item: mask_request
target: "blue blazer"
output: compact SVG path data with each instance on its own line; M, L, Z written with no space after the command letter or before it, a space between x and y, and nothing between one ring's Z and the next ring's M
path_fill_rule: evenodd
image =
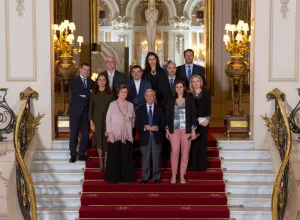
M137 92L135 84L133 79L129 81L128 85L129 89L129 93L127 99L128 101L133 103L135 109L136 108L140 106L145 104L146 102L144 98L144 94L147 89L151 89L151 85L149 81L142 79L141 79L139 91L138 95Z
M91 92L93 85L93 81L89 78L87 78L87 88L84 88L84 85L80 75L76 75L71 79L70 84L70 91L71 95L69 108L68 110L68 114L74 116L79 116L84 112L85 108L88 108ZM81 97L84 96L86 97Z
M185 82L185 83L188 89L189 87L189 82L187 78L187 76L185 64L182 65L177 67L176 76L179 79ZM204 87L206 85L205 81L205 71L204 67L194 64L193 63L192 75L198 75L202 78Z

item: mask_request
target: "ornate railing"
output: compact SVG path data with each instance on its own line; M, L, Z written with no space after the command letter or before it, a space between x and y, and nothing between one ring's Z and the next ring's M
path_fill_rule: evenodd
M44 115L38 114L37 118L33 116L30 110L30 102L32 98L38 99L38 93L29 87L20 93L21 105L20 111L17 117L16 124L14 130L14 144L16 160L16 176L17 194L20 208L23 216L25 220L36 220L37 218L36 198L32 181L24 160L24 157L33 137L34 136L41 119Z
M285 94L278 89L274 89L266 95L268 101L275 100L275 111L271 119L266 116L262 117L263 118L274 141L276 147L279 152L282 163L276 176L273 189L272 198L272 220L282 220L284 217L289 195L288 191L290 183L289 179L290 177L290 166L289 161L291 149L291 133L290 129L289 122L284 106Z

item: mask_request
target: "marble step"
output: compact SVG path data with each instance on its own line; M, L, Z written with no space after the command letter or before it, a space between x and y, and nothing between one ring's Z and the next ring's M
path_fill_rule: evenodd
M222 159L222 163L221 167L226 169L229 170L267 170L272 171L273 169L272 161L270 160L252 160L234 159L224 159L223 161Z
M271 208L243 208L233 207L229 207L230 211L230 216L231 218L235 218L237 220L272 220L272 217Z
M38 220L74 220L78 219L80 206L75 207L75 206L73 207L63 207L45 208L41 208L37 210Z
M80 201L81 194L68 194L64 195L50 194L40 194L36 196L37 205L38 209L42 208L61 207L79 207L81 204L81 199Z
M77 194L81 193L82 189L82 182L80 181L67 181L69 182L64 181L62 182L34 182L34 187L36 195L41 194L64 194L62 195L71 194Z
M237 137L233 137L235 136L228 138L223 135L225 134L215 133L216 134L211 134L216 138L218 147L222 148L223 149L236 149L238 150L253 149L253 140L248 139L250 138Z
M225 159L270 159L270 155L269 151L265 150L220 150L220 157L224 158ZM35 160L43 160L58 159L62 159L69 160L70 156L70 154L69 149L62 148L58 148L56 149L48 150L42 149L38 149L35 154Z
M229 194L227 195L228 201L228 205L231 206L238 206L242 205L245 208L255 208L259 207L264 208L271 208L272 195L249 195L245 194L235 195Z
M69 181L80 181L84 179L84 170L74 170L70 169L72 170L35 170L31 172L31 176L33 181L36 182ZM275 174L271 171L258 171L252 170L254 171L224 171L224 179L228 181L237 182L273 182L275 178Z
M232 182L230 181L225 183L226 185L226 192L233 195L271 195L273 190L273 183L271 182Z
M220 152L220 157L226 159L246 159L244 160L251 159L270 159L270 152L267 150L249 150L225 149L221 149Z
M37 195L36 200L37 198L37 205L38 209L42 208L61 207L73 207L80 206L81 202L80 201L80 195L78 194L62 195L51 195L45 194L47 195ZM250 208L261 207L270 208L271 206L271 195L233 195L229 194L228 196L227 194L228 200L228 205L233 206L239 206L241 205L246 208Z
M53 170L74 170L80 171L84 169L85 167L85 162L83 161L76 161L76 163L69 163L69 160L63 160L58 159L54 160L35 160L32 162L31 171L42 170L46 171Z
M62 181L82 181L84 178L84 170L57 170L47 171L41 170L43 171L38 170L40 171L33 171L32 170L31 175L33 182L50 182L55 181L53 182Z

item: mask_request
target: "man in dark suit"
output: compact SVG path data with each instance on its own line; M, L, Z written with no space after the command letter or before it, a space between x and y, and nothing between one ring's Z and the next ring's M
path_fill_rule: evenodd
M142 105L136 112L135 127L139 130L140 138L140 147L142 155L142 179L141 183L146 184L150 176L150 158L152 154L153 173L152 178L155 183L160 183L161 172L160 169L160 155L162 139L163 133L165 126L164 112L161 106L155 103L155 92L151 89L146 89L145 96L146 104Z
M133 78L133 79L129 81L128 85L129 89L129 93L127 99L129 101L133 103L135 109L145 104L146 100L145 102L144 94L147 89L151 89L151 85L150 82L141 78L142 76L142 70L141 66L137 65L133 65L131 70L131 74Z
M205 86L205 71L204 67L197 65L193 63L194 57L194 52L192 49L188 49L184 51L185 64L182 65L177 67L177 69L176 76L185 82L187 88L189 88L189 84L191 76L194 75L198 75L202 77L203 81L203 85Z
M115 95L117 95L116 92L118 87L122 84L126 85L127 84L127 80L125 75L122 73L116 70L116 62L114 57L110 56L107 56L105 60L107 69L104 73L107 77L109 81L109 83L110 89L114 91Z
M88 147L89 129L88 111L89 103L90 96L93 82L89 77L88 79L90 69L89 64L83 63L80 67L80 74L73 77L70 83L70 88L71 98L70 105L68 111L70 123L70 139L69 146L71 158L70 158L69 162L74 163L76 162L77 151L78 137L80 128L81 126L81 138L79 152L79 160L83 161L87 160L86 152Z

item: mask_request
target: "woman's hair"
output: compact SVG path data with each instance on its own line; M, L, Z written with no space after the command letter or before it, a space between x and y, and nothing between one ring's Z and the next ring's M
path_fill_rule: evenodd
M104 92L105 91L107 93L111 93L111 90L109 86L109 83L107 75L104 73L99 73L96 79L96 81L93 92L95 94L97 94L99 91L98 79L101 77L104 77L106 81L105 88Z
M162 69L160 65L159 59L156 53L152 52L148 52L148 53L145 59L145 70L151 71L150 63L149 65L148 59L150 56L154 56L156 59L156 69L158 70Z
M129 92L129 87L128 86L124 84L120 84L120 85L117 89L117 94L116 92L117 96L122 89L127 89L128 94Z
M178 95L176 91L176 87L178 84L182 84L184 89L183 94L183 98L187 97L188 96L188 92L184 81L180 80L179 80L175 82L173 88L173 92L172 92L174 97L177 98L178 98Z
M197 75L193 75L190 80L189 87L191 93L194 93L195 91L194 87L193 89L192 81L194 78L198 78L200 81L200 88L203 89L203 80L201 76Z

